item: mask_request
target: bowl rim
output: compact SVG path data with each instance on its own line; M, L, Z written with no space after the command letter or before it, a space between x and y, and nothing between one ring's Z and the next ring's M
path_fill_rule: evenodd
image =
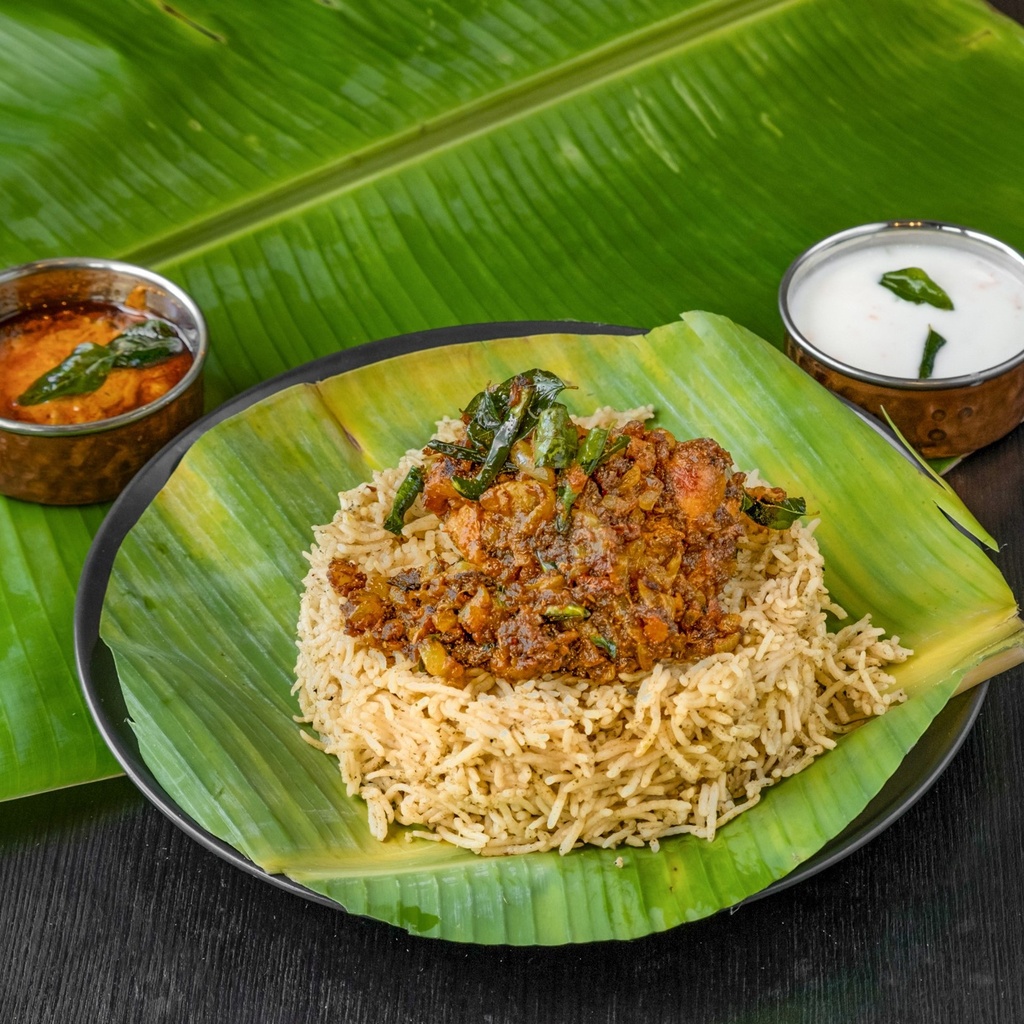
M803 335L794 323L789 306L789 294L794 278L808 262L861 239L890 232L920 232L967 239L995 250L1018 267L1024 280L1024 255L1006 243L981 231L951 222L922 219L896 219L859 225L829 235L803 251L788 267L780 282L778 297L779 309L787 339L799 349L820 363L849 378L884 388L905 391L945 391L966 387L973 387L1002 376L1024 363L1024 340L1020 352L1000 363L969 374L922 379L891 376L869 371L842 361L820 350Z
M176 283L148 268L118 260L96 257L60 257L33 261L5 268L0 273L0 286L22 278L44 275L52 271L80 269L111 272L138 279L142 282L156 286L178 301L195 323L195 344L186 341L192 357L192 364L186 374L169 390L154 400L119 415L89 422L70 424L41 424L0 417L0 431L40 437L74 437L110 431L139 421L169 405L192 387L202 374L209 343L206 321L196 301Z

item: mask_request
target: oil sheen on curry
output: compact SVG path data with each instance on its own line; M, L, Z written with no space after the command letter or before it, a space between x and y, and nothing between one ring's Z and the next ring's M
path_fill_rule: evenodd
M554 396L566 385L548 372L533 369L477 396L462 415L465 435L460 444L427 443L423 470L413 470L401 487L388 527L400 533L402 516L417 496L439 519L463 558L389 576L364 572L347 560L336 558L329 564L329 581L342 600L347 631L386 653L407 655L429 673L453 681L475 666L512 681L556 672L605 683L624 673L646 672L658 661L688 662L733 649L740 638L740 616L724 613L717 598L736 570L737 547L746 532L787 526L804 511L802 499L788 499L781 489L746 488L727 451L712 439L677 440L669 431L634 421L617 430L578 427Z
M159 399L186 375L193 357L173 326L161 319L154 319L128 305L123 306L97 302L42 304L0 322L0 418L47 425L88 423L118 416Z

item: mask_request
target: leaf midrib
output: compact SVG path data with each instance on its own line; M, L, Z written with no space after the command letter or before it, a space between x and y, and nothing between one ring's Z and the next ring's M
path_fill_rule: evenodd
M119 258L133 263L157 267L182 260L330 198L351 191L402 168L584 92L631 73L722 30L807 0L711 0L704 4L646 26L480 98L375 141L282 184L254 194L228 208L119 254Z

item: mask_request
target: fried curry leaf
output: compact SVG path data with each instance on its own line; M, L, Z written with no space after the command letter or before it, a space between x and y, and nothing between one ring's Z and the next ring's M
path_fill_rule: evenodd
M613 456L626 450L629 445L629 438L626 434L621 434L609 443L606 443L604 449L598 459L597 465L599 465L607 461Z
M764 498L754 498L744 490L741 502L741 511L748 515L752 520L760 525L771 529L782 530L786 529L798 519L806 514L806 501L803 497L788 498L780 502L773 502Z
M383 524L385 529L394 534L400 535L404 524L404 517L418 495L423 491L425 482L422 470L417 466L412 466L398 489L390 512Z
M519 389L515 402L508 411L504 420L494 432L490 449L479 473L474 478L452 477L452 485L459 494L475 501L498 475L507 461L513 444L525 433L523 428L528 412L533 404L536 394L533 386L524 386Z
M939 351L946 343L946 339L929 326L929 332L926 340L918 374L918 379L927 379L933 376L935 359Z
M464 415L468 417L467 434L473 443L482 448L490 448L495 434L507 420L513 407L517 404L520 391L528 386L534 393L533 407L522 423L516 440L534 428L539 414L553 403L555 399L567 386L560 378L545 370L535 368L508 378L500 383L477 394L465 408Z
M491 389L486 389L474 397L464 411L464 415L469 417L467 425L467 435L471 442L482 450L486 451L493 439L494 434L499 428L507 412L507 405L503 410L499 399Z
M541 411L537 419L533 441L534 460L537 466L563 469L569 466L576 454L578 443L578 432L565 405L556 402Z
M479 464L483 464L487 456L487 450L477 449L432 438L424 447L432 451ZM503 467L503 471L514 472L516 468L514 463L510 461Z
M608 639L599 634L595 634L590 637L591 642L597 647L606 653L608 657L614 660L617 655L617 646L614 641Z
M423 447L438 453L482 464L486 456L486 451L448 442L441 441L437 439L432 439Z
M940 309L951 310L955 307L948 295L922 268L910 267L883 274L879 283L902 299L917 304L927 303Z
M586 435L578 450L577 461L584 472L589 476L596 467L604 453L608 435L608 428L594 427Z
M561 476L556 492L557 511L555 521L556 529L563 533L568 529L572 506L583 491L590 476L605 454L605 448L609 432L607 428L595 427L589 431L580 444L574 461Z
M475 478L452 476L452 485L461 496L475 501L509 465L509 458L513 445L536 426L539 414L547 410L566 386L557 376L541 369L534 369L508 378L498 385L478 393L465 408L464 415L469 417L467 435L473 447L452 444L433 439L425 447L439 452L479 463L481 467ZM405 499L404 489L410 482L408 476L399 491L385 527L395 533L401 533L402 517L416 495L423 490L424 481L421 472L418 479L418 488L401 511L399 499Z

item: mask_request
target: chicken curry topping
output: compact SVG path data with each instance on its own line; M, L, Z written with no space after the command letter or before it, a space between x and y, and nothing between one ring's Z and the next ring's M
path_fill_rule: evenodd
M342 601L347 631L388 654L404 654L432 675L456 680L473 666L514 681L558 672L602 683L625 673L648 671L657 661L691 661L732 649L740 639L740 619L720 608L719 596L736 569L737 545L746 531L789 526L805 509L779 489L744 488L745 475L733 471L731 455L710 438L677 441L669 431L632 421L620 429L579 428L555 398L566 385L548 372L534 369L477 395L464 412L465 437L460 445L430 441L422 468L411 471L398 493L387 527L399 533L405 512L420 494L425 508L437 515L462 558L388 576L364 572L340 557L329 563L329 582Z

